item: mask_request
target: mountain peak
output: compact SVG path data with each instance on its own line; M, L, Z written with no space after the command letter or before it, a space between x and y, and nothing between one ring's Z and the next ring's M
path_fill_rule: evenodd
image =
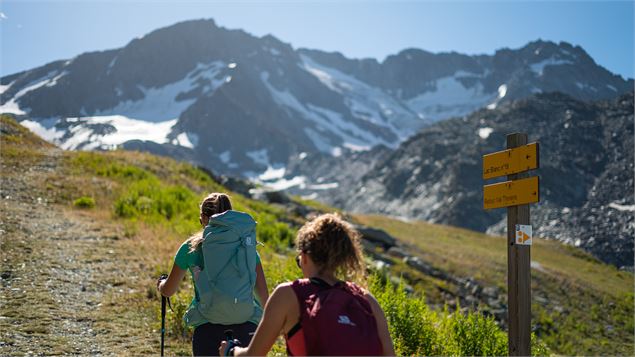
M565 41L560 41L559 43L538 39L527 44L519 49L519 53L531 62L537 62L549 58L568 60L577 63L582 63L587 62L595 64L593 60L583 48L579 46L575 46Z
M566 42L534 41L519 49L502 49L494 55L471 56L454 52L435 53L415 48L407 48L379 62L375 59L349 59L341 53L295 48L270 34L258 38L242 30L221 28L210 18L182 22L153 31L122 48L82 54L71 61L58 62L1 79L2 111L27 114L36 121L59 120L60 129L68 132L60 144L76 145L71 132L82 133L81 142L93 148L107 142L112 147L114 139L91 125L98 123L119 127L118 140L144 139L141 134L128 135L124 126L135 120L136 125L167 123L152 139L158 144L177 142L192 152L192 157L203 165L236 175L256 174L270 165L286 165L291 156L301 152L339 155L343 150L366 151L379 144L394 147L427 124L453 117L462 117L481 108L491 109L510 100L524 98L534 93L559 91L584 100L611 98L632 89L632 83L625 82L581 56L582 50ZM219 140L210 140L218 131L243 133L240 140L229 138L221 145ZM85 126L91 135L68 126Z

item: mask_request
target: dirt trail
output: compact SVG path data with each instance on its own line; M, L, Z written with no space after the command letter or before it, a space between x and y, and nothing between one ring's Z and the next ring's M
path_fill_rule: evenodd
M0 226L2 261L0 288L0 355L105 354L117 354L126 353L116 335L108 333L96 323L100 318L98 312L106 295L114 289L121 290L122 286L115 286L109 283L126 275L125 266L116 257L121 256L117 246L117 228L106 222L94 219L82 211L51 204L46 196L47 177L59 170L62 155L61 150L46 148L46 159L35 165L24 167L7 167L6 160L2 162L0 181Z

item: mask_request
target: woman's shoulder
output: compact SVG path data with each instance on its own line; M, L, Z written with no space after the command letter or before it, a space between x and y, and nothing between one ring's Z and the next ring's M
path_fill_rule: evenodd
M300 294L308 288L312 286L311 279L301 278L303 279L298 279L291 281L284 282L277 285L274 292L278 290L283 294L288 295L294 296L299 293Z
M277 285L273 291L270 299L281 300L287 303L292 302L290 301L295 301L296 297L293 287L294 281L284 282Z
M296 280L284 282L279 284L276 286L276 290L279 289L293 291L293 287L299 285L307 284L310 283L309 279L296 279Z
M184 269L197 263L199 259L200 250L191 251L191 240L189 239L182 243L177 252L175 256L175 261L180 268Z
M288 290L292 289L292 286L293 282L291 281L287 282L283 282L277 285L274 290L279 290L283 291L284 290Z
M192 245L191 244L191 238L186 240L185 240L179 247L177 255L180 254L188 254L192 253L191 250Z

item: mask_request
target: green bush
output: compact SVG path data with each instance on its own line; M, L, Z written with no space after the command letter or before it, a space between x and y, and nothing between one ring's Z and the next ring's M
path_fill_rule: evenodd
M539 340L537 336L533 333L531 335L531 352L532 356L549 356L551 355L551 351L546 344L541 340Z
M451 313L446 309L440 312L429 309L423 296L408 296L402 285L395 286L384 277L379 275L372 275L369 280L369 288L378 301L385 313L388 323L389 329L397 355L433 355L474 356L498 356L507 354L507 334L497 325L492 317L486 317L477 312L462 313L458 311ZM532 355L536 356L549 355L549 351L545 344L541 342L532 334Z
M257 214L255 217L258 223L257 228L257 240L276 248L279 251L287 251L291 246L292 248L295 235L295 231L286 224L277 221L275 217L269 214Z
M448 316L446 311L443 317L449 320L450 334L454 340L458 348L458 354L465 356L496 356L506 354L508 349L507 342L507 336L496 324L493 317L487 318L480 314L476 313L472 313L464 314L456 312Z
M141 218L148 221L163 220L170 220L178 218L179 220L196 221L198 214L198 197L191 191L185 187L179 186L164 185L155 178L146 178L136 181L134 181L128 185L120 196L115 202L115 214L120 217L125 218Z
M84 196L77 199L73 202L73 206L79 208L87 209L88 208L92 208L95 206L95 202L93 198Z

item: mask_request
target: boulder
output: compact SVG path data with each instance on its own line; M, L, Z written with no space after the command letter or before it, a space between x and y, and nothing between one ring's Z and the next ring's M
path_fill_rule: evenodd
M369 227L355 225L354 227L361 235L363 240L370 241L376 245L380 245L385 249L383 250L388 250L396 245L396 239L384 231L383 230Z

